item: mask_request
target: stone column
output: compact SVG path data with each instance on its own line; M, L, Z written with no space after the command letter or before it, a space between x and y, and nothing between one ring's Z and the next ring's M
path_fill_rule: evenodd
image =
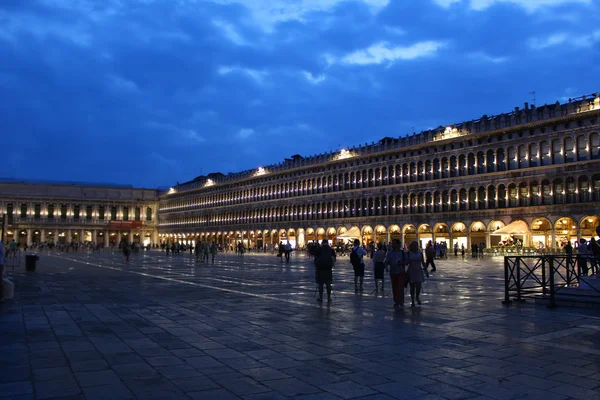
M45 242L45 229L40 229L40 242Z
M132 230L130 230L128 236L128 243L131 244L133 243L134 235L134 231Z
M68 229L66 235L65 239L65 243L70 243L72 240L72 234L71 229Z
M121 240L121 231L118 231L117 233L117 237L115 245L118 246L120 244Z
M29 248L32 244L32 230L33 229L29 228L27 229L26 230L27 235L26 240L27 245Z
M53 238L54 244L58 244L59 242L59 231L60 230L56 229L54 231L54 236Z
M79 240L79 242L83 243L84 241L84 233L85 233L83 229L81 229L79 235L80 235Z
M491 248L490 233L490 232L486 230L486 248Z
M95 246L97 243L97 232L98 234L97 230L92 230L92 241L94 244Z
M555 230L554 225L551 232L551 246L552 248L556 246Z
M105 247L109 247L110 246L110 242L109 231L105 230L107 231L104 231L104 245Z

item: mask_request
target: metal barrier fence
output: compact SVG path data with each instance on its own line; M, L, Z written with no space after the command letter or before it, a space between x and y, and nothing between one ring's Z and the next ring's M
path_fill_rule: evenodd
M556 294L566 287L579 287L582 281L586 281L586 276L581 274L586 265L590 274L597 274L599 262L598 257L585 257L585 265L583 259L577 256L557 255L538 255L536 256L505 256L504 263L505 296L503 304L509 304L513 301L524 301L524 298L539 295L549 296L549 307L556 307ZM590 286L596 292L600 297L600 290Z

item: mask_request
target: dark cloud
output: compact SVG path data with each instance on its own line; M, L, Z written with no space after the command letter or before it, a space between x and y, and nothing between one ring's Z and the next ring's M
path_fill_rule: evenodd
M528 93L536 89L539 104L598 89L588 86L597 80L600 36L597 4L545 7L531 13L514 3L502 2L477 12L465 1L445 9L432 1L391 1L385 8L375 9L364 1L312 2L313 9L290 8L287 20L258 9L248 10L241 1L126 1L58 0L54 2L6 0L0 3L0 59L10 61L0 63L0 125L10 144L3 175L28 178L104 181L144 186L171 185L211 171L232 172L280 161L293 154L309 155L478 117L505 111L532 98Z

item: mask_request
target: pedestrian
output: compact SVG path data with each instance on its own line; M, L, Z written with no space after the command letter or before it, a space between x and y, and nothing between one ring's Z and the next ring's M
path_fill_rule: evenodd
M199 239L195 244L195 261L196 263L200 262L201 253L201 243Z
M332 301L331 295L332 289L332 269L336 260L336 255L334 250L329 245L328 240L324 239L321 246L318 249L314 260L316 271L319 295L317 299L318 303L323 301L323 286L326 286L328 302Z
M465 248L464 244L461 244L461 254L463 261L465 258Z
M406 257L404 252L401 248L401 244L399 239L392 239L392 249L387 252L384 264L389 268L394 302L394 307L404 307L404 290L406 278L405 268L406 262Z
M205 260L207 264L209 260L209 258L210 248L208 242L204 241L202 243L202 253L203 253L202 257L203 263Z
M380 290L379 289L379 281L381 284L381 290L384 291L384 278L385 264L386 254L383 243L379 243L378 248L374 255L373 259L374 271L374 279L376 291Z
M424 282L424 275L425 263L423 255L419 250L417 241L411 243L409 251L406 258L408 265L406 273L410 284L411 306L415 307L415 297L418 304L421 305L420 296L422 283Z
M586 239L581 238L579 243L577 259L579 267L579 272L584 276L588 276L588 268L589 248Z
M363 291L364 272L365 268L363 258L367 253L365 249L360 246L360 240L355 238L354 242L354 246L350 254L350 261L353 267L354 273L355 292ZM360 286L358 285L360 281Z
M425 253L426 258L425 271L426 275L429 276L428 270L428 266L431 265L431 272L435 272L436 270L436 266L434 260L436 252L435 253L434 247L430 241L426 246Z
M290 240L288 240L285 246L284 252L285 254L286 263L289 263L290 261L290 254L292 250L292 247L289 241Z
M458 243L455 243L454 246L454 254L456 258L458 255L458 247L459 249Z
M124 259L125 262L129 262L129 259L131 250L128 243L126 242L124 242L122 248Z
M212 264L214 264L216 254L218 253L218 248L216 244L211 242L210 251L212 258Z

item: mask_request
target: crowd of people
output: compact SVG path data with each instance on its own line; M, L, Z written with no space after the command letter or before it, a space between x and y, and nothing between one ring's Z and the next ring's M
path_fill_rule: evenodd
M385 280L385 271L388 270L392 288L394 303L394 307L404 307L404 289L410 287L411 306L421 305L420 295L425 277L429 277L429 265L432 272L436 271L435 259L436 255L435 245L430 241L426 247L424 256L416 241L411 243L408 248L403 249L399 239L395 239L387 246L383 243L361 246L359 239L355 239L350 250L350 260L354 273L354 285L356 293L364 291L365 263L365 257L369 256L372 260L375 291L384 290ZM331 297L333 277L333 268L337 259L337 253L329 244L329 240L323 240L321 244L311 246L310 254L314 256L315 274L315 279L318 286L318 296L317 301L322 302L324 289L326 289L328 302L332 301Z

